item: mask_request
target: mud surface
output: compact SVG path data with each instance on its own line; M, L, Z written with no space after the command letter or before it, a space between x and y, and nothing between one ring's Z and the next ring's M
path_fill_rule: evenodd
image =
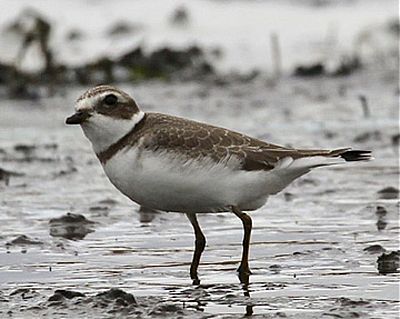
M200 268L201 287L192 286L188 272L194 241L191 227L185 216L172 213L160 213L141 209L124 197L109 183L79 127L66 127L62 122L72 111L73 100L86 88L65 88L66 95L32 102L8 100L0 101L0 318L64 317L107 318L122 316L140 317L239 318L252 313L254 317L315 318L397 318L398 309L398 234L398 123L396 71L374 71L367 68L346 78L284 78L272 88L262 77L246 82L168 84L155 82L123 88L134 95L143 109L181 115L242 131L272 142L301 147L339 147L351 145L356 148L373 150L376 161L313 171L270 200L266 206L252 214L254 227L251 249L252 274L248 288L240 285L235 270L240 259L242 230L240 221L231 214L206 214L198 217L208 240ZM367 114L359 98L360 93L366 98L368 110Z

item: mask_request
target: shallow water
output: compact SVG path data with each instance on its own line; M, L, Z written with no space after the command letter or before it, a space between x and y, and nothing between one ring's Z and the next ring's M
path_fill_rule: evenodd
M86 88L69 88L66 95L34 102L2 100L0 106L0 168L21 174L9 177L9 181L0 180L0 316L15 318L42 316L57 318L84 316L88 318L109 317L119 313L142 317L158 316L204 318L240 318L247 313L266 317L327 318L335 317L396 318L398 313L398 273L379 274L376 261L381 252L371 253L363 250L378 243L388 252L399 249L398 198L385 199L377 192L388 186L398 187L398 147L392 143L392 137L398 133L396 85L392 71L374 72L365 70L349 78L308 80L284 79L273 89L263 79L220 86L205 83L169 84L155 82L125 88L134 95L142 108L180 115L228 127L277 143L308 147L338 147L351 145L356 148L373 150L376 161L313 171L270 200L266 206L252 214L254 228L251 247L251 267L253 272L248 288L240 284L235 272L241 255L241 222L231 214L205 214L198 217L208 241L199 270L201 287L192 287L188 272L194 240L190 224L184 215L173 213L140 213L138 206L122 196L107 180L87 141L78 127L66 127L62 122L72 111L73 100ZM96 303L96 294L111 288L119 288L134 295L139 305L131 308L110 303L103 308ZM94 223L69 224L64 231L83 234L81 240L70 240L60 237L60 229L55 231L49 221L69 213L81 214ZM79 291L87 296L53 303L47 300L58 289ZM365 118L358 98L359 93L368 97L371 117ZM10 242L22 234L42 243L14 244ZM383 206L387 211L377 211L377 206ZM344 94L340 89L341 85L347 86Z

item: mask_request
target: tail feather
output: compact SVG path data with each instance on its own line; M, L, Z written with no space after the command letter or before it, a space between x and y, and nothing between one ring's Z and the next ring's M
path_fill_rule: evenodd
M349 147L344 149L326 150L299 150L291 156L288 156L279 161L275 168L271 172L270 174L277 177L271 189L271 194L275 194L282 190L294 180L307 173L314 168L328 166L343 164L346 162L357 161L367 161L372 159L371 151L359 150L351 150Z
M373 158L370 150L353 150L350 148L339 148L341 149L327 150L295 150L297 151L289 156L295 159L314 157L337 158L345 159L343 160L347 161L366 161L374 159Z
M366 161L374 159L372 157L371 151L359 150L348 150L338 155L347 161Z

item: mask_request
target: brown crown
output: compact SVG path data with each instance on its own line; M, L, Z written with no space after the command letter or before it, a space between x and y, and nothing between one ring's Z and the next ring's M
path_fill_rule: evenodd
M116 94L114 95L124 98L119 100L115 107L107 107L102 100L99 100L96 105L93 106L93 109L97 112L104 115L119 119L131 119L133 115L139 112L139 108L136 103L130 95L112 86L108 85L102 85L94 87L88 90L78 98L77 102L81 101L85 99L94 97L103 93L106 92L110 94Z

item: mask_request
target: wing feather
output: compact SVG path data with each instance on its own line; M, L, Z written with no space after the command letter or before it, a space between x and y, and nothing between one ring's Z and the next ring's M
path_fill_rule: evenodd
M230 159L235 157L237 165L236 168L249 171L258 170L272 170L284 158L289 157L293 159L316 156L337 157L350 150L349 148L330 150L306 150L290 148L265 142L245 135L240 133L222 128L172 116L156 113L147 113L145 120L147 125L142 126L148 129L137 133L143 136L141 140L141 146L145 149L157 150L182 154L191 159L201 160L204 158L211 159L218 163L231 163Z

